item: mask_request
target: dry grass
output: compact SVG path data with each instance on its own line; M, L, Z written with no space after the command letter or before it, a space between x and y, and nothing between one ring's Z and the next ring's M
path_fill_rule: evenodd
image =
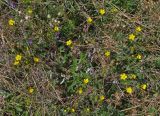
M46 1L40 0L41 2L34 0L30 3L19 2L18 6L12 9L7 2L3 1L0 2L0 83L0 109L1 115L17 115L41 115L108 115L131 115L135 116L140 115L158 115L160 112L160 91L159 80L160 70L160 10L160 1L145 0L139 1L136 8L132 6L132 0L130 3L131 6L123 7L112 0L108 2L104 1L89 0L89 1L64 0L54 1ZM142 32L138 35L137 34L138 40L134 43L130 43L127 36L133 32L138 25L142 28ZM134 72L137 76L137 80L128 80L123 82L119 77L121 73L125 73L129 75ZM16 55L21 53L23 57L21 64L17 66L12 65ZM60 31L56 33L52 30L55 24L54 19L60 20L59 27ZM127 86L132 86L134 90L133 94L127 94L125 90ZM103 16L100 16L97 10L101 8L105 8L107 13ZM132 57L140 53L143 56L141 61L134 60ZM16 24L13 26L9 26L7 21L11 18L15 19ZM86 24L86 17L91 16L94 20L92 24ZM65 45L68 39L73 40L73 48ZM140 84L147 83L147 89L145 90L140 89ZM28 7L33 9L33 13L30 15L26 14ZM34 62L32 58L36 56L41 60L38 63ZM85 85L82 80L86 78L89 78L89 83ZM77 91L81 86L84 93L79 95ZM132 45L135 49L134 53L130 53L129 50ZM107 50L111 52L110 56L106 57L104 54ZM29 93L28 89L30 87L34 88L34 93ZM105 96L104 101L99 100L101 95ZM111 12L111 8L116 8L117 12ZM47 14L51 14L51 18L47 18ZM61 11L61 16L56 14ZM129 9L136 10L134 13ZM32 44L29 43L30 39L32 40ZM91 111L86 111L88 107ZM74 108L75 112L70 109ZM29 19L25 18L29 15Z

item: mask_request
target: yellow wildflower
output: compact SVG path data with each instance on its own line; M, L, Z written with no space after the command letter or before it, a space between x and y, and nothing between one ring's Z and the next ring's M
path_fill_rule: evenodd
M57 26L55 26L53 30L55 31L53 32L59 32L59 27Z
M34 91L33 87L29 87L28 89L28 93L32 94Z
M73 45L72 44L72 40L68 40L67 42L66 40L66 45L69 46Z
M22 59L22 55L16 55L15 59L17 60L15 61L20 61Z
M87 23L92 23L92 21L93 21L91 17L88 17L87 19Z
M105 54L106 57L109 57L110 55L110 51L106 51Z
M105 9L100 9L99 12L102 16L103 15L105 14Z
M26 51L29 51L29 47L26 47Z
M14 65L18 65L20 62L15 60L13 64Z
M143 59L141 58L143 57L139 54L135 57L139 60Z
M118 9L114 7L111 9L112 14L113 13L119 12L118 11Z
M10 19L8 22L9 25L12 26L16 23L15 22L13 19Z
M73 109L72 107L71 112L74 113L75 111L74 107Z
M35 57L33 58L34 62L38 63L39 62L39 58L37 57Z
M131 74L130 78L132 79L136 79L136 75L135 74Z
M105 96L103 95L100 96L100 101L103 101L105 98Z
M80 94L84 93L83 92L82 88L79 88L78 93Z
M130 51L132 52L136 49L133 47L134 46L130 47Z
M127 79L127 75L124 73L123 72L120 76L121 81L122 80L126 80Z
M65 108L64 110L65 114L67 111Z
M129 36L129 40L134 41L135 39L135 35L134 34L130 34Z
M132 87L127 87L126 90L126 92L130 94L134 92L133 91Z
M32 14L32 12L33 12L31 8L30 8L26 11L30 14Z
M88 108L85 109L87 110L85 111L90 112L90 109Z
M89 79L87 78L83 80L83 83L86 84L89 82Z
M139 26L135 28L137 29L136 30L137 32L141 32L142 30L140 26Z
M147 84L142 84L141 87L143 90L146 90L147 86Z

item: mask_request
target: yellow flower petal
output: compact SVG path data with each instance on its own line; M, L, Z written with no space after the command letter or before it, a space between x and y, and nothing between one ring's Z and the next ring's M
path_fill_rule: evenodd
M109 57L110 55L110 51L106 51L105 54L106 57Z
M126 92L130 94L133 93L133 89L131 87L127 87L126 90Z
M122 80L126 80L127 79L127 75L124 73L123 72L120 76L121 81Z
M73 109L72 107L71 112L74 113L75 111L74 107Z
M105 98L105 96L103 95L100 96L100 101L103 101Z
M35 57L33 58L34 62L38 63L39 62L39 58L37 57Z
M15 59L17 60L15 61L20 61L22 59L22 55L18 55L20 54L16 55Z
M135 39L135 35L134 34L130 34L129 36L129 40L134 41Z
M30 14L32 14L32 12L33 12L31 8L30 8L26 11Z
M93 22L92 18L90 17L87 18L87 23L89 23L89 24Z
M67 42L66 40L66 45L69 46L73 45L72 44L72 40L68 40Z
M137 28L136 26L136 31L139 32L143 31L142 30L142 29L139 25Z
M136 75L135 74L131 74L130 78L132 79L136 79Z
M135 57L139 60L143 59L141 58L143 57L139 54Z
M15 22L13 19L10 19L8 22L9 25L12 26L16 23Z
M118 11L118 9L114 7L111 9L112 14L113 13L119 12Z
M34 91L33 87L29 87L28 89L28 93L32 94Z
M83 80L83 83L86 84L89 82L89 79L87 78Z
M83 92L82 88L79 88L78 93L80 94L84 93Z
M59 32L59 27L57 26L55 26L53 30L55 31L53 32Z
M88 112L90 112L90 109L88 108L85 110Z
M102 16L103 15L105 14L105 9L100 9L99 12Z
M18 61L14 61L13 65L17 65L21 62Z
M141 87L143 90L146 90L147 86L147 84L142 84Z

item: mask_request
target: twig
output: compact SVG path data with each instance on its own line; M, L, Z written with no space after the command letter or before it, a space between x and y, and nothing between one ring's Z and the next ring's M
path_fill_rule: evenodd
M125 109L120 111L121 112L127 111L133 109L134 109L141 106L142 105L138 105L136 106L135 106L128 108Z

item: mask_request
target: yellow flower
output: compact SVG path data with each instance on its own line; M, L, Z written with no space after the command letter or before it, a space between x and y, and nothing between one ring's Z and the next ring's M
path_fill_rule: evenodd
M105 54L106 57L109 57L110 55L110 51L106 51Z
M105 99L104 95L101 95L100 97L100 101L103 101Z
M130 34L129 36L129 40L134 41L135 39L135 35L134 34Z
M99 12L102 16L103 15L105 14L105 9L100 9Z
M83 92L82 88L79 88L78 93L80 94L84 93Z
M121 81L122 80L126 80L127 79L127 75L124 73L123 72L120 76Z
M133 47L134 46L130 47L130 51L132 52L136 49Z
M139 26L135 28L137 29L136 30L137 32L141 32L142 30L140 26Z
M18 65L20 62L15 60L13 64L14 65Z
M72 107L71 112L73 112L74 114L75 110L74 107L73 109Z
M131 79L136 79L136 75L135 74L131 74L131 78L130 76Z
M64 110L65 114L67 111L65 108Z
M83 80L83 83L86 84L89 82L89 79L87 78Z
M26 51L29 51L29 47L26 47Z
M30 98L27 98L25 99L25 103L28 107L31 103L31 99Z
M119 12L118 11L118 9L114 7L111 9L112 14L113 13Z
M16 55L16 58L15 56L16 61L20 61L22 58L22 56L20 55Z
M131 87L127 87L126 90L126 92L130 94L133 93L133 89Z
M144 91L147 87L147 84L142 84L141 87Z
M143 59L141 58L143 57L139 54L135 57L139 60Z
M57 26L55 26L53 30L55 31L53 32L58 32L59 31L59 27Z
M33 12L31 8L30 8L26 11L30 14L32 14L32 12Z
M87 23L92 23L93 21L91 17L88 17L87 19Z
M28 93L32 94L34 91L33 87L29 87L28 89Z
M90 109L88 108L85 109L87 110L85 111L90 112Z
M8 22L9 25L12 26L16 23L15 22L13 19L10 19Z
M35 57L33 58L34 62L38 63L39 62L39 58L37 57Z
M73 45L72 44L72 40L68 40L67 42L66 40L66 45L69 46Z

